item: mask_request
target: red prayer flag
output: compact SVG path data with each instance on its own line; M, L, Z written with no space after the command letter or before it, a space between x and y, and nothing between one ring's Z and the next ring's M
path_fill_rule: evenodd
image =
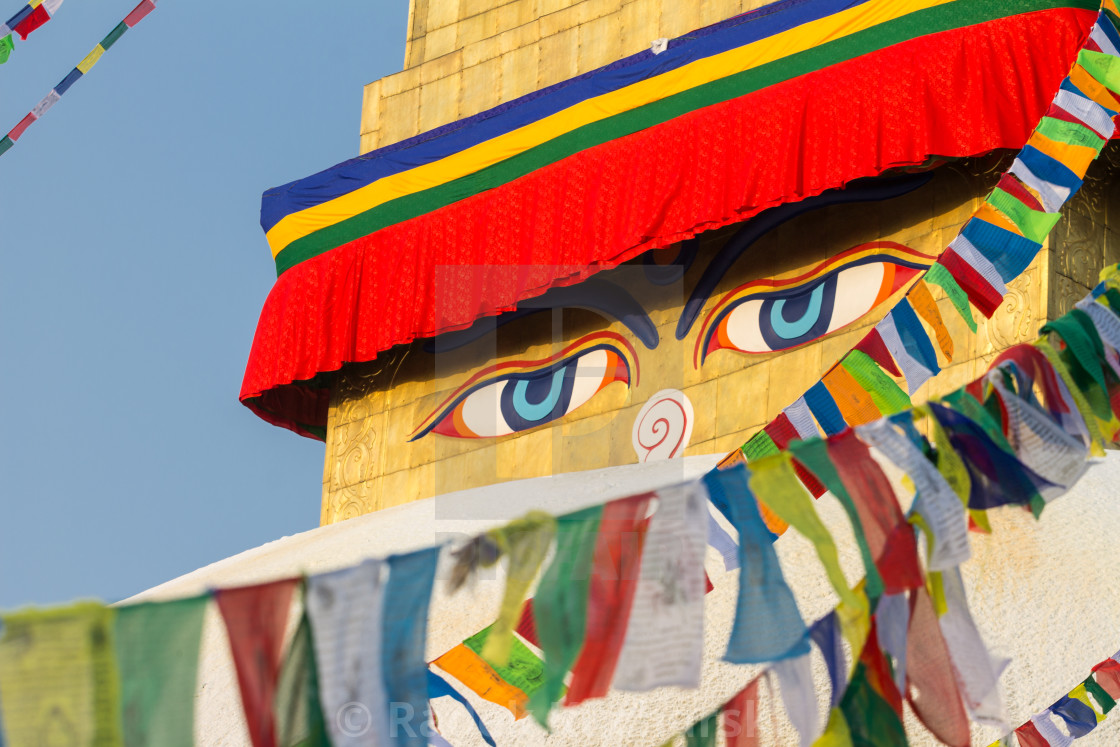
M886 593L900 593L908 589L924 588L924 576L918 563L916 536L902 512L890 483L870 454L869 448L850 429L828 441L827 449L839 476L854 504L873 559L882 577Z
M760 677L756 677L747 686L728 701L722 709L722 731L727 747L758 747L759 741L757 725L758 707L758 689Z
M1051 747L1050 742L1041 735L1032 721L1028 721L1021 726L1017 728L1014 732L1019 742L1020 747Z
M902 374L889 352L877 328L873 326L868 334L855 345L853 349L863 352L882 368L893 376L901 378Z
M42 26L50 20L50 16L45 7L40 5L12 29L19 35L21 39L26 40L31 33Z
M594 698L605 696L612 681L627 627L641 563L641 554L645 531L648 526L648 507L655 494L647 493L607 503L604 507L594 554L593 566L589 589L586 636L583 648L572 670L572 677L564 704L570 706Z
M901 719L902 719L902 697L893 680L886 658L879 646L875 620L872 616L870 631L858 660L865 665L867 681Z
M525 603L520 620L515 630L517 634L536 647L540 647L536 633L533 606L533 599L529 598Z
M1093 667L1093 672L1096 676L1097 683L1111 696L1115 699L1120 699L1120 663L1112 659L1108 659Z
M945 267L965 292L972 304L987 318L991 318L1002 302L1003 298L997 290L970 265L950 248L947 248L938 259L938 263Z
M911 615L907 636L907 698L919 719L934 736L943 743L952 747L967 747L970 743L970 727L952 667L949 651L938 622L936 613L925 586L913 590L910 600Z
M225 623L232 655L236 668L243 709L253 747L276 747L276 730L273 705L281 664L283 640L293 594L299 579L289 579L256 586L216 590L215 598Z
M781 412L774 420L763 429L779 449L786 450L791 441L802 440L800 435L785 412ZM825 488L816 477L795 459L793 463L794 469L798 477L809 492L817 499L825 493Z
M155 9L155 2L152 0L142 0L126 17L124 20L125 25L129 28L133 27L148 14Z
M1039 201L1013 174L1005 173L1001 178L997 187L1011 195L1031 209L1037 211L1046 212L1045 209Z
M13 141L17 141L24 132L37 118L33 113L29 113L8 133L8 137Z

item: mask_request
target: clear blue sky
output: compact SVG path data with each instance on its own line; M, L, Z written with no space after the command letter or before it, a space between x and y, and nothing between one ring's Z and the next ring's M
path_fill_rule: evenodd
M318 525L324 446L259 421L236 399L257 316L276 275L257 219L263 190L319 170L357 154L362 85L402 68L408 0L310 2L162 0L155 11L129 32L0 161L0 543L0 608L89 597L116 600L240 551ZM137 0L68 1L0 67L0 133L8 130L135 6ZM11 16L24 0L0 0L0 16Z

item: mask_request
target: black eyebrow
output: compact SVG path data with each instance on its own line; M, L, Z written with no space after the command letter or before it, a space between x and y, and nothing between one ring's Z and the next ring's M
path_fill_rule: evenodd
M933 177L931 171L919 174L891 177L854 180L845 189L832 190L799 202L782 205L763 212L743 225L721 248L708 265L686 303L678 322L675 335L679 341L685 338L719 282L748 248L764 235L783 223L805 213L831 205L884 200L906 194L928 183Z
M493 317L485 317L478 320L467 329L445 333L424 342L424 351L431 353L441 353L456 349L477 340L505 324L546 310L573 308L589 310L620 322L649 349L655 349L659 343L659 334L650 316L629 291L612 281L598 277L592 277L575 285L552 288L543 295L520 302L516 310Z

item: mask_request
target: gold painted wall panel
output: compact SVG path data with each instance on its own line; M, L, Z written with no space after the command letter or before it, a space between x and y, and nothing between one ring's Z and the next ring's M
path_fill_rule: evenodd
M640 410L655 393L668 388L683 390L696 412L686 454L731 451L803 393L887 311L906 289L899 289L857 321L814 342L779 352L752 354L717 349L699 366L693 357L703 321L724 294L751 280L792 278L803 274L823 261L864 242L894 241L931 255L945 246L993 185L1006 161L991 158L943 166L928 185L885 202L834 206L805 213L761 237L721 280L684 340L676 340L675 329L686 300L714 256L739 227L731 227L703 235L696 259L678 284L651 286L640 260L597 276L626 288L657 326L659 343L651 349L641 343L626 325L585 309L548 310L493 329L472 343L447 352L427 352L423 341L393 351L374 363L346 366L335 389L330 410L323 498L324 523L408 501L495 482L637 462L630 436ZM427 416L472 376L493 364L549 358L583 336L606 331L622 336L634 346L638 373L631 385L610 383L585 403L551 424L496 438L457 438L434 433L409 441ZM944 372L919 390L916 402L942 394L980 375L998 352L1015 343L1031 339L1050 314L1056 274L1050 268L1069 265L1062 249L1066 242L1085 243L1060 225L1048 246L1022 276L1009 284L1008 299L990 321L976 313L981 329L973 335L938 288L932 289L955 344L952 362L939 353ZM1105 249L1098 245L1095 256L1103 264Z

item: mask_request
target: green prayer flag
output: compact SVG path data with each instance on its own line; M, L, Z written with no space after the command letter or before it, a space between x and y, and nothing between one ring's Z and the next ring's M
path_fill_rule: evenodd
M805 441L794 442L789 446L795 457L824 484L827 489L838 499L849 518L865 569L865 592L870 599L878 599L884 591L884 584L873 557L854 502L840 478L832 460L827 451L827 444L823 439L813 438Z
M1078 309L1073 310L1040 328L1042 333L1055 333L1061 337L1067 347L1060 355L1066 360L1069 371L1078 388L1084 394L1094 413L1106 423L1113 417L1105 377L1102 367L1104 360L1103 345L1088 314Z
M1061 213L1049 213L1042 211L1034 210L1017 198L997 187L988 198L987 202L995 208L1019 228L1024 237L1038 244L1042 243L1061 217Z
M779 453L780 450L769 435L764 431L759 431L747 441L747 443L740 449L749 463L770 455Z
M116 611L99 603L85 602L62 608L25 610L3 616L4 633L0 641L0 697L4 710L4 736L10 745L69 744L108 746L122 744L119 717L118 671L113 651L113 619Z
M12 50L14 49L14 44L11 33L0 39L0 64L5 63L8 59Z
M897 715L881 695L875 691L867 677L866 667L861 661L856 667L842 699L839 707L847 722L852 744L856 747L906 747L908 743L903 726Z
M528 707L538 722L547 727L548 713L564 691L564 678L574 664L582 648L586 631L588 598L594 555L603 507L597 506L557 519L556 552L552 563L543 575L533 602L534 619L538 642L544 656L544 685L530 698Z
M122 727L125 747L141 747L154 744L189 747L194 744L194 704L202 627L208 596L200 596L176 601L143 603L117 607L115 626L116 654L120 677Z
M302 617L293 638L279 676L274 701L277 747L330 747L330 741L326 730L319 693L318 673L309 620L305 612Z
M717 741L716 736L719 729L719 717L720 711L716 710L689 728L685 733L686 747L716 747Z
M934 263L927 271L924 279L927 283L936 285L942 289L950 301L973 333L977 332L977 324L972 314L967 294L960 286L948 270L939 263Z
M1082 48L1078 55L1077 61L1096 80L1114 93L1120 92L1120 60L1110 55Z
M489 665L502 680L523 692L531 698L544 683L544 662L515 636L512 640L508 664L501 666ZM485 644L494 626L491 625L463 641L464 645L476 654L481 655Z
M1116 704L1116 702L1107 691L1104 690L1096 681L1093 675L1089 675L1082 683L1088 693L1090 693L1099 705L1103 714L1108 714Z
M910 398L878 365L870 356L859 350L851 350L841 361L841 365L871 397L874 403L884 416L900 412L911 406Z
M1077 385L1062 355L1050 344L1046 337L1034 342L1034 346L1044 354L1056 373L1066 386L1089 432L1091 444L1091 453L1095 456L1104 456L1103 450L1104 438L1101 432L1099 422L1094 415L1093 409L1082 390Z
M1102 149L1105 141L1096 131L1082 124L1043 116L1035 130L1053 140L1068 144L1093 148L1098 151Z

